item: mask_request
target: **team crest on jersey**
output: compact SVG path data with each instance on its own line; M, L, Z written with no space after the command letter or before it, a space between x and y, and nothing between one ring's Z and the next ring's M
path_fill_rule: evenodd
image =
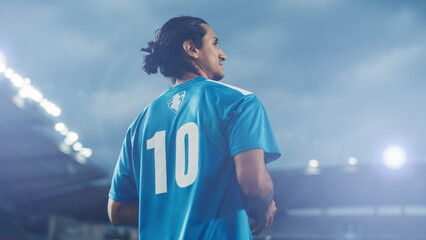
M185 95L185 91L178 93L173 96L173 98L168 101L168 106L170 110L176 113L179 109L184 99Z

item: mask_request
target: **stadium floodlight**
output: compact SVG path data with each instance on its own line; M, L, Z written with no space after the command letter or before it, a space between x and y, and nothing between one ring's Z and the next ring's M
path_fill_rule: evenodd
M40 102L40 106L47 111L48 106L51 104L49 100L45 99L44 99Z
M401 168L405 163L406 159L406 155L405 150L400 146L396 145L392 145L387 147L384 151L383 155L383 159L384 163L388 168L395 169Z
M83 148L80 150L80 154L86 158L92 157L91 156L92 154L92 150L89 148Z
M22 98L27 98L28 97L28 93L27 89L23 88L19 91L19 96Z
M56 124L55 125L55 130L59 132L64 131L62 130L66 129L66 125L64 123L60 122Z
M66 126L63 130L59 131L61 135L66 136L68 133L68 129Z
M69 139L70 138L65 138L64 141L65 144L69 146L73 145L74 142Z
M70 131L67 134L65 140L64 138L64 143L67 145L73 145L78 139L78 134L74 132Z
M66 136L68 133L68 129L64 123L60 122L55 125L55 130L59 132L61 135Z
M312 159L311 159L308 164L309 166L309 167L313 168L317 168L319 165L319 164L318 160Z
M75 142L73 145L74 152L75 151L80 151L83 147L83 145L79 142Z
M10 80L13 84L16 87L20 88L24 86L24 79L19 75L20 74L14 73L10 79Z
M311 159L310 161L309 159L308 165L304 172L306 173L304 174L311 175L316 175L320 173L319 165L319 161L315 159Z
M77 141L79 136L78 135L78 134L72 131L71 131L67 133L66 138L67 140L68 138L69 142L73 143Z
M357 158L353 157L350 157L348 160L348 164L352 166L353 166L357 165L358 161Z
M40 102L43 98L43 94L35 88L33 86L29 85L27 85L28 97L36 102Z
M41 101L42 97L41 93L39 92L30 85L23 85L19 91L19 96L23 98L30 98L34 100L35 99L37 99L39 103ZM40 98L41 96L41 100Z
M4 74L5 78L9 79L14 86L18 88L18 95L13 97L13 101L16 105L20 107L24 107L25 98L28 98L36 102L48 113L55 117L60 116L61 112L60 108L48 100L44 98L43 94L33 86L31 84L31 80L28 78L22 78L19 74L15 73L12 69L7 67L4 62L4 57L0 51L0 73ZM81 163L85 163L87 158L89 158L92 154L92 150L88 148L84 148L82 143L78 142L77 141L79 137L77 133L68 130L65 124L60 122L55 125L55 130L65 137L64 141L59 146L60 150L66 154L71 153L71 146L74 151L78 152L76 155L76 159Z
M14 75L14 71L12 69L8 68L7 68L4 73L4 76L9 79Z
M42 99L40 102L40 106L45 109L48 113L56 117L58 117L61 113L61 109L54 104L49 101L46 99Z
M61 112L61 109L55 105L51 110L50 114L51 112L51 116L52 114L55 118L56 117L60 116Z

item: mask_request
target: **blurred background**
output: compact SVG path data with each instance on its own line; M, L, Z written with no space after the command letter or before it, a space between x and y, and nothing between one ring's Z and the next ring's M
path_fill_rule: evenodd
M268 166L275 184L275 198L279 209L272 227L256 239L310 239L314 240L369 239L426 239L426 151L425 112L426 92L426 3L422 1L271 0L263 1L174 1L166 0L148 1L126 0L58 1L0 0L0 239L91 239L137 239L137 229L129 226L115 227L109 224L106 212L107 195L111 178L126 130L142 109L172 84L160 75L147 75L141 69L143 57L139 50L155 37L155 31L171 17L189 15L204 18L218 35L220 45L227 57L224 67L226 75L222 81L254 92L265 106L283 156Z

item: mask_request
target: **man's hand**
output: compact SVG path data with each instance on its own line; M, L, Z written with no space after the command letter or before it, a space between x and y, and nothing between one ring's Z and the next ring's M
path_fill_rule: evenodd
M251 232L253 236L257 236L264 231L266 231L270 226L273 221L273 218L275 214L277 209L274 201L272 199L272 202L265 208L261 209L257 209L249 208L247 212L248 212L249 217L251 217L254 221L250 226Z

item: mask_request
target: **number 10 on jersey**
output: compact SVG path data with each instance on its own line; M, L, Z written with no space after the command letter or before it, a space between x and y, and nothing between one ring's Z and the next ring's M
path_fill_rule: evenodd
M176 146L175 172L175 177L177 185L182 188L186 187L194 183L198 174L199 150L199 132L197 124L193 122L190 122L183 125L178 129L175 142ZM154 149L155 187L155 193L158 194L167 192L166 149L166 130L161 131L157 131L152 138L147 140L147 150ZM188 159L187 166L186 165L186 155ZM186 136L187 138L187 146L185 140ZM188 168L185 175L186 166Z

